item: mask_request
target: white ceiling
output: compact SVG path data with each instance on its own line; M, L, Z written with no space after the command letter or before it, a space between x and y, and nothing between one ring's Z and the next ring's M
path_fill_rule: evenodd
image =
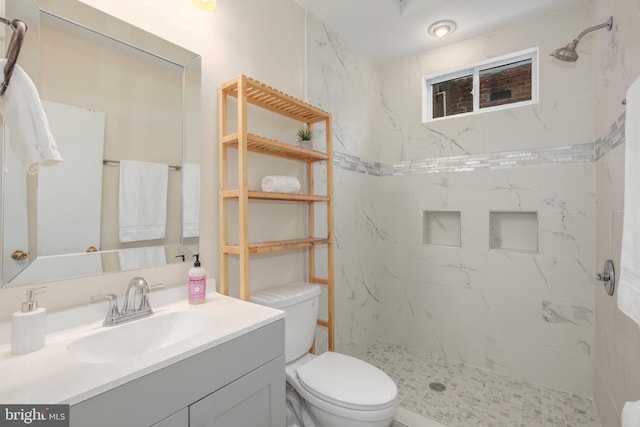
M294 0L307 9L331 28L370 56L374 60L382 61L396 58L428 50L493 31L500 28L536 17L546 15L564 9L588 3L591 0ZM432 23L446 19L456 21L458 28L454 33L439 40L427 34L427 29Z

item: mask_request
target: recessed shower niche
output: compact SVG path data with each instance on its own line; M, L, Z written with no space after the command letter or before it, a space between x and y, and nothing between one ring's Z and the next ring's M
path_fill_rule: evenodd
M423 244L428 245L454 247L461 247L461 215L460 211L427 211L423 211Z
M517 212L489 212L490 232L490 249L496 249L538 253L538 219L537 212Z

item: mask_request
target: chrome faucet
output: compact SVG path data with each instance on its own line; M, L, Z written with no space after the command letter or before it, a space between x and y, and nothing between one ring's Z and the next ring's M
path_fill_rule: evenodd
M149 287L146 281L141 277L134 277L129 281L125 295L122 309L120 314L122 315L140 313L149 315L153 313L149 304L148 299Z
M94 302L105 299L109 299L109 304L107 314L103 322L103 326L111 326L127 322L149 316L153 314L148 298L149 291L163 286L161 284L150 287L144 278L140 277L134 277L129 281L121 310L118 309L117 298L114 294L101 294L92 296L90 301Z

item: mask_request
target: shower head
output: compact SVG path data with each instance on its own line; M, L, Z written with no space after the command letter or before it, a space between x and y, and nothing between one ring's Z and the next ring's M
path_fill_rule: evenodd
M576 50L578 44L582 37L588 33L602 28L606 28L610 31L612 27L613 22L613 18L611 16L605 23L594 26L587 29L580 33L576 39L575 39L566 46L556 49L550 54L557 59L567 62L576 62L579 56Z
M566 47L562 47L557 49L553 51L551 55L557 59L567 62L576 62L579 56L576 50L577 45L579 41L578 39L574 39L573 41L569 43Z

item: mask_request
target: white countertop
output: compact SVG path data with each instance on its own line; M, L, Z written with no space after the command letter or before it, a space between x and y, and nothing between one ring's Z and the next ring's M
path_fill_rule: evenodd
M232 298L214 292L208 294L206 303L190 306L183 297L179 301L156 306L151 298L154 316L179 310L191 310L205 313L211 320L211 327L199 334L175 344L138 356L124 360L101 363L87 363L79 361L67 351L67 345L76 339L103 329L102 320L106 311L102 312L101 318L82 325L47 333L44 349L22 355L11 355L10 344L0 345L0 401L4 404L21 404L32 403L47 404L64 403L73 405L96 395L245 334L284 317L284 312ZM52 323L59 324L69 323L69 315L73 316L73 309L66 313L56 313ZM133 320L140 323L146 319ZM86 311L86 307L75 310ZM105 310L107 305L100 305Z

